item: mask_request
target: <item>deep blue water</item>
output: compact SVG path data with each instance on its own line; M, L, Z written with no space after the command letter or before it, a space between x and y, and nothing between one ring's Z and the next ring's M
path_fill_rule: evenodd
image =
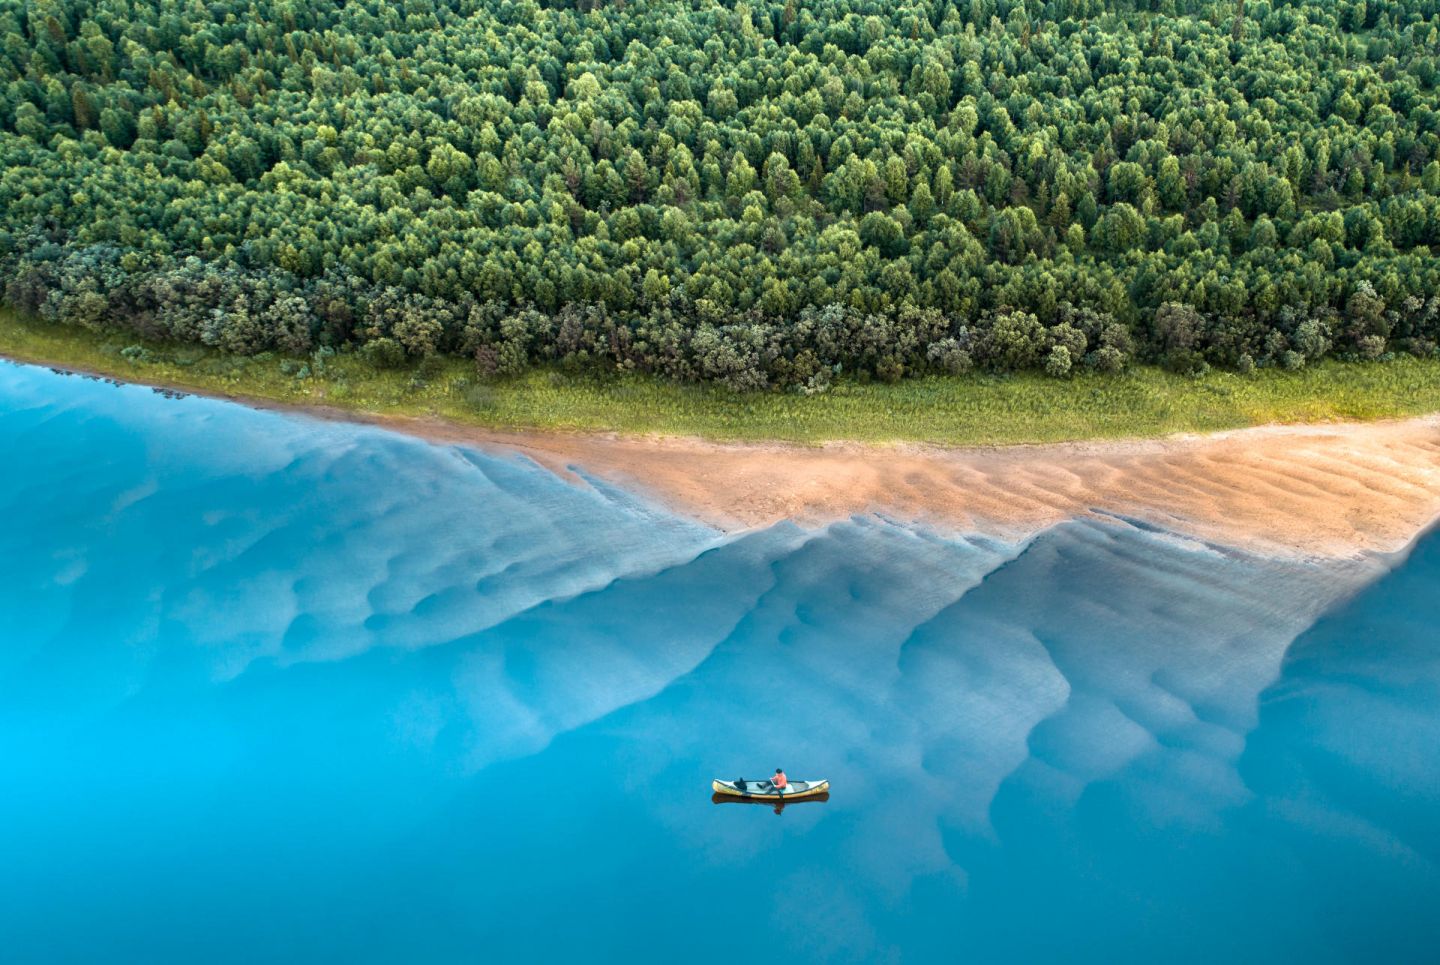
M1115 520L1069 522L1022 544L949 536L873 516L808 530L791 525L728 539L609 487L567 484L521 459L426 444L392 434L0 364L0 949L6 962L477 961L498 957L723 961L761 943L826 961L1433 961L1440 889L1440 537L1424 537L1406 558L1321 564L1263 560ZM710 777L758 777L776 767L834 782L830 801L771 809L709 802Z

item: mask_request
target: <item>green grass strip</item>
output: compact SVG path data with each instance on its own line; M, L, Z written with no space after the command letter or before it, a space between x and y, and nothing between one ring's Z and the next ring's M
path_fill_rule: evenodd
M19 360L90 371L124 380L297 405L323 405L383 416L420 416L497 429L612 431L630 434L694 435L720 440L815 442L834 440L873 442L909 441L953 445L988 445L1149 436L1229 429L1261 424L1380 419L1440 411L1440 361L1406 357L1383 363L1327 363L1295 372L1263 370L1247 376L1219 372L1192 379L1141 366L1122 376L1081 375L1062 381L1039 375L927 377L890 385L841 382L824 395L740 394L709 386L683 385L647 377L577 375L542 369L511 380L482 381L464 360L450 359L424 380L413 370L377 371L352 354L342 353L318 362L268 356L237 358L192 345L142 343L130 335L58 327L0 311L0 355Z

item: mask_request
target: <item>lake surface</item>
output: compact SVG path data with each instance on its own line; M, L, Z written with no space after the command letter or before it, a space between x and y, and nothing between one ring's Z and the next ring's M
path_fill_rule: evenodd
M1113 519L1068 522L1021 544L943 534L872 515L809 530L788 524L730 539L608 486L566 483L521 458L425 444L399 435L0 364L0 942L6 962L479 961L496 957L725 961L762 944L830 961L1433 961L1440 864L1440 536L1425 537L1403 558L1319 564L1266 560ZM784 808L711 804L710 778L762 777L774 768L833 782L831 800Z

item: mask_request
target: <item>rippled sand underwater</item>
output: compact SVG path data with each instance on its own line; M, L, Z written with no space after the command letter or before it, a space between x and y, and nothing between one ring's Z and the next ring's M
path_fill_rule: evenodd
M0 365L0 756L7 764L0 804L0 932L14 961L470 960L500 954L720 961L764 941L838 961L1427 961L1440 889L1440 538L1426 537L1404 558L1309 562L1260 558L1110 518L1067 522L1020 543L940 533L879 516L726 537L602 484L572 485L521 459L429 444L381 431ZM832 799L783 810L710 804L710 778L760 777L780 764L795 778L829 777Z

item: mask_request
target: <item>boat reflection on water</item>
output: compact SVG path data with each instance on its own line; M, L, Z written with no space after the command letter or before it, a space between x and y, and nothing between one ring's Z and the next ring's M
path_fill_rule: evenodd
M712 794L712 804L734 804L751 806L762 805L771 807L776 815L781 814L784 808L813 803L822 803L829 800L829 793L825 792L818 795L787 800L783 800L756 798L742 798L716 793Z

